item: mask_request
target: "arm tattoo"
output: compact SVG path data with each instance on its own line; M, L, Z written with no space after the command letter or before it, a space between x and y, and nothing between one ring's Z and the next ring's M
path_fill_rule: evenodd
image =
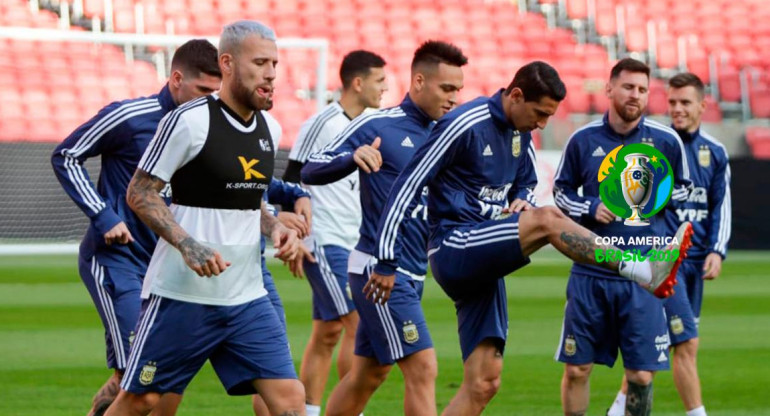
M560 236L561 240L565 243L566 247L572 254L572 258L581 262L590 262L593 258L595 249L598 248L595 243L591 240L591 236L583 236L573 232L562 232Z
M261 207L261 232L263 235L270 236L276 225L279 224L279 220L268 210L265 202L263 200Z
M128 204L141 220L162 238L175 247L181 250L179 244L190 237L176 222L173 215L164 201L159 195L159 191L166 185L164 181L138 168L128 187L126 198Z
M214 257L214 251L210 248L203 245L198 242L193 238L189 236L183 240L176 246L185 258L190 260L190 262L196 265L201 265L206 264L207 260Z

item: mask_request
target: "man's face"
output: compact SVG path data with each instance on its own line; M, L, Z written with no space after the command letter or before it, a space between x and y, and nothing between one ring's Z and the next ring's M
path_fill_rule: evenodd
M423 72L423 77L420 87L418 105L431 119L436 120L453 109L457 104L457 94L463 87L463 72L460 66L449 65L444 63L439 63L437 67L430 71Z
M250 35L242 42L239 49L233 59L233 78L231 86L234 98L243 105L255 111L272 109L273 104L274 82L278 60L278 53L275 41L262 38L258 35Z
M643 113L647 109L649 90L649 79L646 74L639 72L631 72L622 70L616 79L610 81L607 85L606 93L611 102L610 110L618 114L623 121L630 123L639 120Z
M177 96L175 98L177 106L202 96L211 94L219 90L221 85L221 77L210 75L202 72L196 77L186 76L183 71L175 70L171 77L178 90Z
M378 68L370 68L369 74L361 78L361 85L359 95L361 102L365 107L374 108L380 108L383 93L388 90L384 68L380 67Z
M702 115L705 110L705 103L695 87L691 86L687 86L680 88L669 88L668 93L668 109L674 128L679 131L683 131L694 132L700 124Z
M549 118L555 114L558 108L559 102L547 96L543 96L537 101L525 101L522 91L518 88L514 88L511 93L503 98L508 101L506 107L506 115L509 121L513 123L519 132L529 132L538 128L543 129L546 125Z

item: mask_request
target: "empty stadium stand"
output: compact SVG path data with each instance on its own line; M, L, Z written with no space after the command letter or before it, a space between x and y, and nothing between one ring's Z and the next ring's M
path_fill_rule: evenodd
M195 36L216 35L223 24L238 19L257 19L273 26L281 37L325 37L331 45L328 67L331 90L339 86L336 74L343 54L355 48L367 48L382 54L389 63L390 88L384 104L396 104L408 87L410 55L420 42L430 38L448 39L463 47L471 60L466 69L466 86L461 95L464 100L492 92L507 84L518 65L534 59L546 60L559 70L570 90L567 99L557 115L562 118L572 113L605 112L608 104L602 89L612 62L604 39L618 39L620 51L636 53L653 61L655 69L676 71L683 65L713 84L715 97L708 97L710 103L746 103L755 117L770 117L770 86L766 75L770 66L770 55L763 53L770 44L770 30L764 23L770 15L770 8L759 0L728 2L724 0L697 0L690 2L667 0L596 0L591 8L587 0L545 0L528 2L531 11L521 12L514 2L485 0L410 0L403 2L356 0L184 0L171 2L159 0L112 0L112 13L108 15L104 0L82 0L82 16L72 16L73 23L90 23L95 17L117 32L171 33ZM55 141L111 100L153 93L162 85L152 64L142 60L127 60L121 49L112 46L0 40L0 89L2 125L0 140L17 139L22 132L26 140ZM290 146L301 122L316 110L306 93L313 88L315 56L304 51L282 50L277 83L278 97L274 111L285 127L283 147ZM11 0L0 5L0 25L55 28L60 17L48 10L33 11L26 0ZM665 84L661 79L651 82L650 113L665 114ZM546 6L566 16L561 25L553 25L540 10ZM575 21L584 23L593 36L581 44L573 29ZM711 105L706 120L717 121L723 118L719 105ZM742 82L742 70L751 67L753 72L748 82ZM84 30L76 25L69 30Z

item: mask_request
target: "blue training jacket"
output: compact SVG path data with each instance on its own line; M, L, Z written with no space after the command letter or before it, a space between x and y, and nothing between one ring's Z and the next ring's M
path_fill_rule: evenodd
M80 245L80 255L85 258L96 256L99 263L110 267L129 268L144 274L158 238L133 212L128 206L125 199L127 187L145 150L155 133L161 118L176 107L167 85L158 94L147 97L114 102L105 107L97 114L70 134L55 150L51 159L55 175L68 195L89 218L91 222ZM103 235L121 221L125 222L135 241L131 243L106 245ZM101 155L101 172L95 188L83 164L87 159ZM169 202L168 186L161 194Z
M557 206L574 220L600 236L613 237L622 237L627 243L630 237L659 237L672 236L673 232L668 229L665 219L666 211L674 209L687 199L691 186L690 175L682 141L674 130L669 127L652 120L642 117L637 126L626 135L621 135L612 130L608 122L608 113L603 118L587 124L573 133L566 143L560 164L555 176L554 197ZM669 162L673 171L674 185L670 201L664 209L650 219L650 226L624 226L623 219L619 218L609 224L602 224L594 220L596 211L601 202L599 191L598 173L605 156L618 146L645 142L660 150ZM624 279L615 273L597 266L574 263L571 272L612 279ZM639 250L643 256L650 250L651 245L625 244L616 244L622 250ZM578 193L578 188L582 188L582 194Z
M403 171L394 184L380 219L376 241L379 272L387 274L389 265L402 256L405 249L400 242L399 233L408 225L407 219L418 201L415 197L428 185L428 222L431 231L429 249L439 247L447 233L458 226L473 225L499 217L506 206L516 198L535 204L534 189L537 185L535 152L530 133L520 134L506 117L502 107L502 90L490 97L480 97L464 104L442 117L432 131L427 142L419 148L415 156Z
M376 137L382 138L379 150L382 154L383 164L378 172L369 174L360 171L362 218L359 241L355 249L376 257L376 233L379 220L384 213L385 203L394 181L412 159L416 151L427 139L431 129L434 124L430 117L417 107L407 94L399 106L356 117L337 138L318 153L311 155L302 171L302 182L313 185L327 184L343 178L358 168L353 159L354 150L363 145L371 145ZM400 237L404 247L402 255L390 270L391 274L399 267L413 274L425 276L427 269L427 245L428 230L426 219L427 215L423 196L419 205L415 202L415 208L411 210Z
M691 179L694 187L687 200L672 210L667 211L667 221L671 230L675 230L678 225L685 221L691 221L694 231L693 244L688 253L688 259L703 260L709 253L714 252L725 258L727 254L727 246L731 232L731 206L729 158L725 147L713 137L699 129L695 133L678 132L684 144Z

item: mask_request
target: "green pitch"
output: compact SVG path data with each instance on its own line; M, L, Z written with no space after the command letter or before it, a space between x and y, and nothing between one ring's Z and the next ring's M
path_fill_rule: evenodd
M103 331L96 312L78 276L75 257L0 257L0 415L85 415L92 396L110 374L104 365ZM732 252L718 281L707 283L701 326L701 349L699 360L705 403L710 415L770 415L770 307L769 253L752 252L740 253ZM536 255L531 264L507 280L509 302L510 332L505 357L502 388L485 413L489 415L561 415L559 388L562 366L552 360L560 333L566 281L569 264L552 251ZM438 356L437 402L441 410L446 404L463 378L453 305L430 278L426 284L423 304ZM212 369L207 365L190 386L180 409L179 415L251 415L249 398L226 396ZM298 367L310 328L310 291L306 281L292 279L281 264L274 264L271 268L286 308L291 346ZM623 372L619 362L614 369L596 366L592 378L591 415L603 414L615 396ZM390 378L375 395L364 413L368 416L401 414L403 384L399 371L395 368ZM662 372L655 381L654 415L684 415L669 372Z

